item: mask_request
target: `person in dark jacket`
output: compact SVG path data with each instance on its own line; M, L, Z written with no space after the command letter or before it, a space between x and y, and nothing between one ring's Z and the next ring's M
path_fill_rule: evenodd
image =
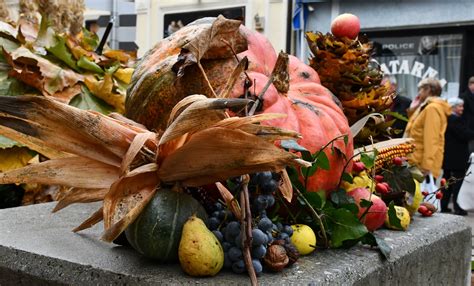
M468 83L468 87L464 92L460 94L460 98L464 100L464 112L462 116L467 123L468 128L470 128L473 132L474 130L474 76L472 76L471 78L470 76ZM469 151L470 153L474 152L474 140L470 140L469 145Z
M464 101L458 97L447 100L452 109L452 113L448 118L447 128L445 134L445 150L443 164L443 177L447 180L452 177L459 178L463 178L467 169L469 157L468 142L474 139L474 132L468 128L466 122L462 116L464 108ZM448 207L451 197L453 198L453 203L455 214L462 215L467 215L467 212L461 208L457 203L457 197L462 183L462 179L457 182L449 185L447 189L443 190L443 197L441 201L441 212L452 212Z

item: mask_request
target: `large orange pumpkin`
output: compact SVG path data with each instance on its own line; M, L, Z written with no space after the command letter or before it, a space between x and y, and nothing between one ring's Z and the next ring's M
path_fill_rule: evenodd
M335 137L346 134L349 136L349 142L346 146L342 139L335 141L334 146L349 158L353 151L352 137L347 120L332 93L321 85L317 73L310 67L290 55L287 70L290 80L282 87L276 83L270 85L262 97L263 107L259 112L284 113L289 116L264 123L294 130L302 134L303 138L298 143L312 152L317 151ZM171 68L183 46L204 27L209 27L210 23L205 21L200 21L182 29L172 36L157 44L142 60L133 77L126 104L126 115L132 119L143 124L152 129L161 129L166 121L172 106L185 96L197 93L211 95L208 87L196 67L191 65L185 71L181 70L182 76L178 76L179 70ZM241 49L245 39L249 47L237 55L241 59L246 55L250 63L247 72L253 84L249 89L251 96L259 95L268 81L277 60L277 56L270 42L263 36L244 27L233 24L234 33L230 29L225 31L226 40L238 44L234 46ZM326 152L330 163L330 170L320 170L308 180L308 191L332 190L336 187L343 170L345 163L344 157L328 148ZM213 88L219 92L225 84L237 62L231 53L217 53L220 56L203 58L201 62ZM243 96L245 76L243 74L230 93L233 98ZM186 90L181 86L190 86Z

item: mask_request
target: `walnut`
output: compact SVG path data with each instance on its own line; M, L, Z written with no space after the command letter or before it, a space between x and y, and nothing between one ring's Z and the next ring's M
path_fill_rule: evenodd
M273 271L278 272L282 271L286 266L289 262L289 258L284 247L280 245L276 244L275 244L268 247L267 252L264 258L264 262L267 268Z
M289 258L289 262L287 266L290 266L295 263L298 259L300 255L300 254L297 249L293 244L289 243L284 245L286 251Z

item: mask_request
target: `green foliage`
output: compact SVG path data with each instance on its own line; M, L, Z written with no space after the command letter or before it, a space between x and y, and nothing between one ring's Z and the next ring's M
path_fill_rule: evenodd
M88 70L99 74L103 74L104 72L100 66L83 56L81 56L81 57L77 62L77 66L86 70Z
M361 239L368 231L364 224L361 223L357 217L350 211L344 208L337 209L333 208L328 208L325 210L325 214L328 230L331 234L331 247L337 248L343 246L343 241L357 240Z
M55 40L51 46L46 48L48 52L49 52L66 64L68 66L78 72L80 72L72 55L65 43L65 38L61 36L55 36Z
M373 151L374 152L365 152L361 154L361 156L360 160L366 167L368 169L372 168L374 166L378 152L375 148Z
M396 213L395 205L393 201L391 201L389 205L388 214L388 216L390 224L398 229L403 229L401 225L401 222Z
M114 108L109 105L102 100L93 95L85 86L82 86L82 92L71 100L70 105L81 109L88 110L94 110L100 112L104 114L108 114L114 112Z
M405 165L399 166L394 166L390 169L384 170L382 174L385 180L391 187L393 192L402 192L404 191L414 195L416 190L416 186L409 168Z

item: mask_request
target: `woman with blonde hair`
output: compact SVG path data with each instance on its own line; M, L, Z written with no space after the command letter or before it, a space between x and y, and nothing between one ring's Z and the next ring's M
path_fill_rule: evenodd
M451 109L448 103L444 100L440 98L441 92L441 86L438 80L431 78L424 78L418 85L418 105L415 105L406 128L405 137L410 137L414 139L415 151L407 157L409 162L415 165L426 175L432 174L436 178L440 176L443 160L445 137L444 138L447 125L447 118L451 113Z

